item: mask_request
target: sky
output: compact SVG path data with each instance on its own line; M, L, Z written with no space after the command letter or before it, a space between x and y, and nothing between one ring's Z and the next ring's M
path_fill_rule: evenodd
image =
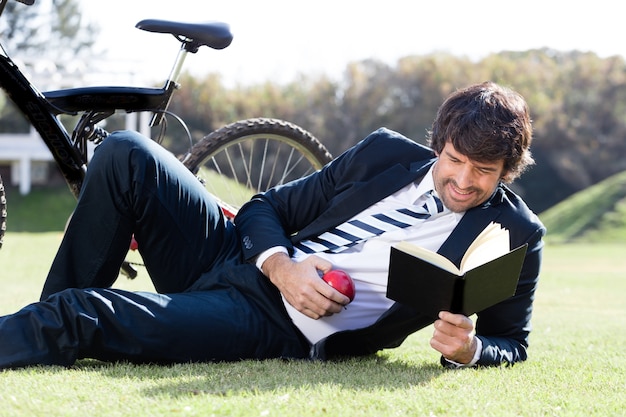
M205 47L187 59L184 69L193 74L220 73L227 84L248 84L266 81L283 82L290 81L299 74L325 74L339 79L348 62L375 57L393 66L398 58L441 51L476 59L505 50L524 50L546 47L564 51L575 50L595 52L602 57L626 54L626 27L618 0L526 0L522 1L498 0L319 0L313 1L291 0L80 0L84 18L96 23L101 29L97 47L106 51L103 72L130 74L135 82L144 83L164 80L170 70L179 47L178 41L169 35L144 32L134 27L142 19L151 18L192 22L221 21L229 24L234 35L233 43L225 50L213 50Z

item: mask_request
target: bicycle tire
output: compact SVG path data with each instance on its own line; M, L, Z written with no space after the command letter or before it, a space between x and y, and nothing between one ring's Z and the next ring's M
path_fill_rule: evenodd
M5 190L1 175L0 177L0 248L2 248L4 235L6 230L7 205Z
M292 123L283 120L267 118L253 118L235 122L225 126L207 135L193 146L188 155L183 159L183 163L203 181L209 192L215 196L227 213L234 211L255 194L307 175L319 169L332 160L332 156L319 140L307 131Z

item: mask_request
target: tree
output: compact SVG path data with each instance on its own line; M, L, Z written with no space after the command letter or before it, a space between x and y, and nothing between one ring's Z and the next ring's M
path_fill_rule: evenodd
M27 66L34 65L35 61L41 62L46 61L53 63L58 71L66 71L71 69L79 60L88 58L98 33L98 27L92 23L84 23L80 11L79 0L38 0L30 7L15 1L8 2L0 21L0 35L4 46L12 56L16 56L19 50L19 57Z
M5 49L27 73L35 73L43 66L48 66L49 72L34 83L38 84L43 80L52 81L51 73L63 80L62 74L73 73L77 65L87 67L88 58L99 29L93 24L83 22L80 12L79 0L38 0L30 7L16 1L8 1L0 19L0 38ZM13 105L3 105L8 102L3 96L0 100L0 132L23 132L29 130L29 124ZM48 88L48 85L38 85L39 88Z

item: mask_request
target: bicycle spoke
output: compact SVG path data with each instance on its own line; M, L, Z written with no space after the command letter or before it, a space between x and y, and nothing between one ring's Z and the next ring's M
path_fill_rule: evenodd
M290 181L309 174L319 168L331 158L323 146L309 133L290 123L273 119L264 119L260 118L240 121L224 127L212 133L195 145L185 163L192 171L197 171L200 166L204 166L204 173L212 179L204 181L218 199L232 206L235 210L253 195L277 185L282 185ZM220 176L219 180L212 175Z
M291 149L291 151L283 172L283 176L281 179L281 184L285 179L289 178L289 177L303 157L301 154L300 159L297 160L295 164L291 165L291 161L294 155L295 149ZM293 168L289 169L290 165Z
M266 138L264 141L263 150L263 156L261 160L261 165L259 171L258 180L256 189L259 191L263 190L263 175L265 171L265 166L268 155L269 142ZM268 180L268 184L271 184L271 178L274 174L270 175L270 179Z

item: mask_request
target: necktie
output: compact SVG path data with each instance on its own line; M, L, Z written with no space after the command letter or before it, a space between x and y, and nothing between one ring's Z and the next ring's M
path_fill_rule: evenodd
M430 191L424 195L428 198L422 206L410 208L403 208L383 213L378 213L350 220L312 239L299 242L294 245L297 249L308 254L321 252L338 253L372 237L380 235L385 232L407 227L418 223L429 218L434 215L442 212L444 208L442 202L433 192Z

